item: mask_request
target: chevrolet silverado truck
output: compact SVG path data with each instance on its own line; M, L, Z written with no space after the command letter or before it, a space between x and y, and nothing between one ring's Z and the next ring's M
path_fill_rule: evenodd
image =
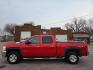
M53 57L56 58L60 58L64 57L66 61L70 63L71 64L77 64L79 61L79 57L83 56L87 56L88 54L88 46L86 42L60 42L56 41L56 37L53 35L35 35L28 39L23 42L12 42L4 44L3 47L2 55L7 58L7 61L12 64L15 64L19 62L24 58L49 58Z

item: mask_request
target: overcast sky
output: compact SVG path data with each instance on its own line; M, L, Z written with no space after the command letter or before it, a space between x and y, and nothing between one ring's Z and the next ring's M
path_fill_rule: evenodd
M56 27L60 27L60 25L63 29L64 28L64 24L67 23L68 20L72 20L70 18L83 16L88 14L93 13L93 0L0 0L0 28L3 28L5 24L10 23L22 24L26 22L29 22L33 21L36 25L42 25L42 26L47 28L55 26Z

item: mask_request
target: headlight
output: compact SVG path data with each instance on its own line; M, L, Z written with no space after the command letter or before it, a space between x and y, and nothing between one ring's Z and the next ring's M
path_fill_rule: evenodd
M6 46L3 46L3 51L6 51Z

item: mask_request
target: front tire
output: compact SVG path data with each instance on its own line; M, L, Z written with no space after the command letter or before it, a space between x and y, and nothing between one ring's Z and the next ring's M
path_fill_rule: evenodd
M71 64L78 64L79 62L79 57L75 52L71 52L67 54L66 57L67 62L69 62Z
M21 59L19 54L18 53L18 52L13 51L9 53L7 57L7 61L11 64L15 64L19 62L20 60Z

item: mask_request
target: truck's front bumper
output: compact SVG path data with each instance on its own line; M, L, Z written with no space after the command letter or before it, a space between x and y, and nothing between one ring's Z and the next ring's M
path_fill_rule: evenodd
M6 51L2 51L1 54L3 59L4 58L6 57Z

